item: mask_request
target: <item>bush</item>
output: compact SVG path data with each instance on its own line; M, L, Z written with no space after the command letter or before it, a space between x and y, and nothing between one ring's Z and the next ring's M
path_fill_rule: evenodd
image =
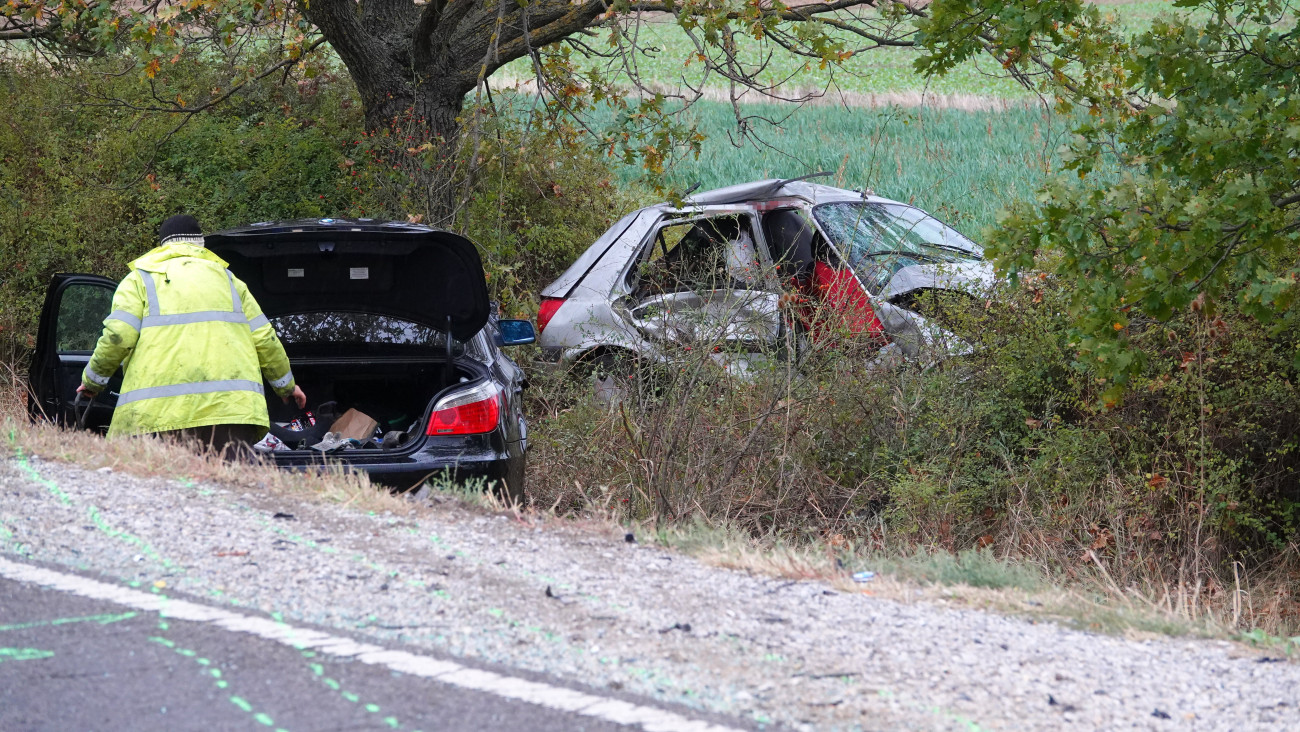
M218 72L191 58L172 65L149 86L133 75L106 74L118 59L100 59L53 69L40 63L11 58L0 61L0 86L9 104L0 107L0 359L20 365L31 347L46 285L54 272L92 272L115 278L125 275L127 263L155 245L157 228L166 217L182 211L195 215L208 231L268 220L352 216L419 220L410 198L411 167L392 166L395 139L364 134L360 106L345 74L322 73L307 81L268 79L245 90L224 105L190 116L135 112L176 94L189 99L222 83ZM479 243L492 293L511 315L534 312L536 292L559 273L631 204L632 194L616 186L603 157L547 134L530 120L512 114L482 123L477 151L473 192L456 227Z
M52 69L43 64L10 58L0 64L0 84L8 103L0 108L0 310L4 311L0 341L6 362L17 363L31 344L46 284L53 272L94 272L117 278L125 274L127 263L153 246L160 221L180 211L193 213L208 230L276 218L315 217L347 207L350 192L338 164L344 130L357 120L331 117L317 100L328 93L306 95L295 85L268 87L261 92L294 109L295 117L281 110L255 118L237 116L222 108L190 118L137 112L130 108L152 105L147 88L136 77L105 74L115 58ZM177 64L175 78L157 80L163 88L179 94L217 83L196 64ZM104 102L87 107L83 89L92 86Z
M869 355L844 348L812 355L796 370L779 358L741 380L714 366L712 348L680 353L679 361L646 368L608 407L593 397L590 381L535 381L530 488L537 503L562 507L607 506L634 520L718 522L784 541L818 540L859 551L909 555L921 548L955 553L983 549L1048 568L1059 576L1094 576L1096 556L1119 587L1201 586L1202 602L1223 601L1234 582L1234 562L1250 576L1270 576L1266 591L1284 599L1260 617L1275 625L1300 625L1290 579L1295 572L1275 572L1288 546L1300 539L1296 470L1300 470L1300 395L1288 360L1296 334L1273 337L1251 319L1222 312L1219 322L1191 313L1150 329L1166 344L1137 387L1112 409L1099 406L1103 386L1076 368L1065 325L1063 284L1042 280L989 302L914 303L975 343L975 352L923 369L915 363L867 369Z
M453 198L454 220L439 223L465 233L480 246L492 296L511 317L529 317L536 312L536 294L556 278L618 218L647 202L648 190L618 181L607 158L582 139L559 130L543 118L526 112L532 97L500 91L496 106L467 109L454 163L443 159L443 150L431 146L409 147L417 137L411 120L397 119L389 129L363 135L356 146L351 174L359 197L353 211L359 214L433 223L440 206Z

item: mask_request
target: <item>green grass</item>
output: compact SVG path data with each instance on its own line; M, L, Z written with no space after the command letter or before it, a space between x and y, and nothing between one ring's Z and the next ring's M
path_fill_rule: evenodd
M760 125L757 131L761 145L745 139L738 147L727 137L737 131L732 109L726 104L701 102L688 112L708 138L698 159L690 158L675 163L668 178L680 190L699 182L702 190L768 177L792 177L827 170L837 174L825 182L850 188L869 187L877 194L923 207L974 238L995 223L997 212L1012 200L1028 198L1055 161L1054 153L1068 129L1065 119L1031 107L1016 107L1004 112L969 112L954 110L849 109L827 106L807 106L803 108L748 106L743 111L779 120L794 111L780 126ZM629 167L623 173L631 179L641 172Z
M1011 98L1024 98L1028 92L1001 73L997 64L987 58L966 63L944 77L924 77L914 72L913 63L919 52L909 48L880 48L854 55L840 69L822 69L816 63L787 53L772 44L747 38L742 41L742 58L753 62L771 52L770 64L756 77L763 83L781 87L780 95L788 97L809 91L847 92L867 94L898 93L926 91L937 94L977 94ZM637 42L642 52L633 56L634 71L644 84L682 90L684 85L699 86L703 80L704 66L695 59L695 47L678 26L669 21L643 22ZM504 72L512 78L529 79L532 75L529 59L519 59L507 66ZM714 73L704 86L716 89L725 88L725 82ZM593 47L605 50L613 47L602 38L592 43ZM614 77L626 81L628 74L621 71ZM605 62L596 58L587 64L598 66Z
M1048 583L1044 574L1032 565L996 557L989 551L966 550L956 554L939 551L919 551L911 556L897 557L874 557L870 568L882 571L923 584L958 585L995 589L1016 588L1031 592L1043 589Z
M1005 76L1000 67L989 58L979 58L963 64L943 77L925 77L914 72L913 63L920 52L909 48L878 48L857 54L833 72L791 55L769 42L745 37L739 39L742 60L751 65L771 54L769 65L756 77L766 84L781 84L782 96L806 90L822 90L867 94L891 94L927 91L935 94L988 96L1019 99L1029 96L1028 92ZM642 22L636 32L639 52L632 59L635 71L644 83L678 89L688 83L697 87L703 79L703 67L695 58L695 46L676 24L663 16ZM1100 12L1128 32L1142 31L1158 14L1175 11L1170 0L1146 0L1103 5ZM528 59L520 59L507 66L504 74L517 79L533 78ZM586 40L593 49L604 51L612 48L605 35ZM725 87L725 82L715 74L705 85L717 89ZM856 48L861 39L843 34L847 48ZM602 66L607 62L597 58L588 58L584 64ZM627 74L620 71L615 78L627 79Z

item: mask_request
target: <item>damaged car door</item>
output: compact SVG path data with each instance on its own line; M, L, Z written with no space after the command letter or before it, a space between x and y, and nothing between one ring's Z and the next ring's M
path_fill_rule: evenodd
M891 342L910 358L918 358L924 350L936 359L968 352L972 347L945 326L950 325L922 315L914 307L916 299L928 293L948 292L973 301L993 284L992 268L984 261L982 247L921 210L903 203L866 200L820 204L812 208L813 216L852 275L873 298L877 314Z
M748 354L766 352L779 345L782 329L778 287L771 266L761 255L750 214L733 212L709 216L667 217L650 234L628 275L629 299L628 318L641 336L663 348L704 348L720 354Z

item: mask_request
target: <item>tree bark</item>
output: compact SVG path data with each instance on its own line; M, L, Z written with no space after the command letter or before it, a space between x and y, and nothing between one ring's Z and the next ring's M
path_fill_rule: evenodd
M408 0L311 0L302 10L340 56L357 85L366 113L366 125L372 132L384 128L403 115L412 114L416 120L423 119L431 136L441 135L445 142L454 141L460 128L456 121L464 98L483 79L506 63L533 53L592 24L605 10L604 0L528 0L523 7L513 0L431 0L419 6Z
M431 0L420 6L410 0L312 0L301 8L339 55L356 84L365 112L365 123L369 133L399 132L392 151L394 166L432 178L410 182L431 192L446 189L447 194L430 194L427 220L446 224L454 207L452 188L464 97L484 78L503 65L585 27L604 9L600 0L574 5L568 0L530 0L524 8L512 0ZM428 143L436 148L433 170L412 165L404 151Z

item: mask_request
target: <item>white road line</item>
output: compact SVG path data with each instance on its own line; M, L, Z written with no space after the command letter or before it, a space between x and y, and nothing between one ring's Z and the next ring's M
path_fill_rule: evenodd
M307 648L341 658L354 658L364 663L384 666L394 671L433 679L440 683L628 726L638 725L648 732L739 732L731 728L691 719L668 711L469 667L453 662L358 642L351 639L191 602L173 599L42 568L0 559L0 576L160 614L166 617L211 624L230 631L246 633L301 650Z

